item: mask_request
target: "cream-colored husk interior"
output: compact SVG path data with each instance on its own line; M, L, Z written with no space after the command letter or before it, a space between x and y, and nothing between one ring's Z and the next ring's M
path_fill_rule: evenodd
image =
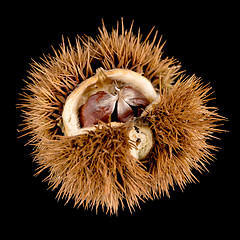
M104 70L101 68L97 70L95 75L84 81L69 95L64 106L62 117L63 121L63 131L66 136L75 136L81 134L88 133L86 132L95 128L93 127L85 128L81 128L79 118L79 110L82 105L87 101L89 97L99 91L108 91L110 94L116 91L115 87L121 88L126 85L130 86L139 91L148 99L150 103L157 99L157 94L154 88L149 80L140 74L130 70L126 69L120 69ZM130 138L136 141L138 138L139 143L137 148L143 148L146 150L139 151L133 150L132 154L139 159L139 153L142 159L146 154L142 152L150 151L152 146L151 142L153 142L151 130L144 127L142 132L136 133L134 129L132 133L130 130ZM111 125L116 126L124 123L112 122ZM142 134L143 139L139 140Z

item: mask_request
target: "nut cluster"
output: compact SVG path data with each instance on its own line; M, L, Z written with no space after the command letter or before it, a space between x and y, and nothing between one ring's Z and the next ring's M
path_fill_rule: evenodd
M115 86L116 92L115 96L106 91L99 91L89 97L85 104L81 106L80 111L80 121L81 127L90 127L98 123L99 120L107 123L112 121L119 122L127 122L135 117L139 117L146 106L150 103L148 99L139 91L130 86L124 86L121 90Z

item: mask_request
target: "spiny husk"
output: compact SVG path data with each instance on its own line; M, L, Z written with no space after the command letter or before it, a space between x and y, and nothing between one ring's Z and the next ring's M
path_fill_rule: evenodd
M200 171L207 170L206 165L214 158L213 151L217 149L209 143L210 138L214 138L213 134L217 132L221 132L219 122L225 118L219 116L215 107L209 107L206 105L209 100L211 87L203 85L200 79L193 75L192 77L181 78L175 83L170 91L163 89L160 95L161 101L154 105L152 109L144 116L145 121L149 122L151 128L154 133L155 139L155 143L153 151L148 160L149 173L153 176L153 187L155 192L159 195L165 194L169 195L169 185L173 188L176 183L182 190L187 183L197 180L193 174L193 169Z
M83 204L86 208L91 207L91 208L100 206L108 212L117 214L117 211L120 204L124 207L123 202L126 202L130 210L135 208L133 207L139 204L137 200L150 197L148 190L150 186L151 176L146 170L144 165L130 154L130 148L135 147L128 137L129 125L124 125L121 127L112 127L103 123L100 128L97 126L95 131L90 131L89 134L80 135L75 137L68 137L60 136L56 139L52 140L45 138L42 142L42 147L38 152L36 160L39 165L39 174L43 169L48 169L50 173L46 180L50 183L51 187L55 188L59 187L58 198L63 197L68 201L73 198L77 206Z
M157 42L157 32L150 42L150 33L144 41L139 29L137 36L133 34L131 25L130 30L125 30L123 23L121 32L119 25L109 33L104 26L100 29L96 40L90 37L76 38L76 45L65 44L64 40L59 50L54 50L55 56L44 56L41 63L33 62L29 75L29 80L26 84L21 105L24 120L22 132L31 136L29 142L35 147L34 158L39 166L37 175L44 170L49 170L49 175L46 179L53 189L58 189L58 198L65 198L67 203L72 198L77 206L83 205L91 208L100 206L108 212L117 214L119 206L123 207L125 200L130 210L139 205L139 201L154 196L169 195L169 187L176 184L183 188L187 183L195 180L192 170L202 171L206 169L206 164L213 156L211 151L216 148L208 143L214 132L219 132L217 123L223 119L216 113L216 109L207 106L210 87L204 87L195 76L183 78L179 63L175 59L163 58L161 39ZM64 137L61 128L63 107L67 97L80 83L94 74L99 66L105 69L120 68L126 68L141 73L151 81L156 90L160 95L160 101L155 104L147 111L142 120L148 123L154 133L155 144L149 157L142 162L138 161L131 156L129 150L133 145L128 137L129 126L132 122L124 124L120 127L113 127L102 123L101 127L84 135L72 137ZM176 80L176 84L172 84Z

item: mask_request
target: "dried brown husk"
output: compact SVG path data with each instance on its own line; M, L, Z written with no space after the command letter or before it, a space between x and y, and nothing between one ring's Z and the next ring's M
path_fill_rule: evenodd
M91 208L101 206L105 210L116 214L120 204L123 209L126 202L130 210L134 209L134 206L139 205L138 200L151 197L148 190L151 182L151 176L146 170L145 166L131 155L129 150L135 147L128 137L128 132L130 128L129 124L125 124L119 127L112 127L106 123L101 123L101 127L97 126L95 130L85 134L73 137L68 137L60 136L56 139L52 140L45 138L42 142L42 146L37 155L37 161L39 165L39 173L45 169L49 169L50 173L46 180L47 180L53 189L59 188L58 198L63 197L68 201L73 198L76 206L83 205Z
M153 176L153 189L155 183L155 191L160 196L165 194L169 196L169 186L173 188L177 184L182 190L187 183L197 181L193 173L193 169L201 172L207 170L206 166L212 160L214 160L214 152L218 149L210 143L211 138L215 138L214 133L218 133L222 131L220 122L225 119L217 114L217 108L206 106L210 99L211 91L211 87L204 85L200 79L194 75L190 77L182 77L175 83L170 91L163 89L160 94L160 101L149 110L143 118L149 123L154 134L155 140L154 148L147 161L147 165L149 169L149 173Z
M87 208L101 207L111 213L117 214L119 206L124 207L124 201L131 210L142 200L165 194L169 195L169 187L179 186L183 189L186 184L195 180L193 169L200 171L206 170L206 165L213 156L212 150L216 149L209 142L215 132L219 132L219 123L223 118L218 115L215 108L206 106L209 96L210 86L204 86L198 78L194 76L184 78L178 62L172 58L163 58L161 38L157 42L157 32L150 42L150 33L143 41L140 31L134 36L131 25L130 30L125 30L123 23L110 33L103 24L96 39L90 37L76 38L76 45L72 46L70 42L66 45L64 40L59 50L54 50L55 56L44 56L40 63L33 61L20 106L23 113L23 134L31 137L28 143L35 147L34 159L39 166L37 174L47 170L49 174L46 179L53 189L58 189L58 198L65 198L67 203L72 198L77 206L83 205ZM150 126L154 134L155 144L147 159L141 162L131 156L129 149L135 147L128 138L129 127L134 122L128 122L119 127L115 127L102 123L87 134L71 137L64 136L61 130L62 124L61 116L66 98L81 82L92 76L99 67L106 69L121 68L126 68L142 74L151 81L160 96L160 100L149 108L141 120Z

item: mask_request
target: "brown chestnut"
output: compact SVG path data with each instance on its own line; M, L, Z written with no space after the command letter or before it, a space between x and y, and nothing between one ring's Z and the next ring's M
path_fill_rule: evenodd
M109 93L105 91L100 91L96 93L92 95L91 95L84 105L80 108L80 123L82 127L88 127L98 123L99 119L100 120L107 123L109 121L110 117L114 110L116 102L118 97L114 96Z
M110 121L112 116L113 112L117 112L117 116L113 119L115 119L119 122L125 122L139 116L142 110L150 103L142 93L135 89L129 86L126 86L121 89L116 88L118 94L113 95L106 91L100 91L90 96L84 105L80 109L80 121L81 127L88 127L92 126L96 124L100 121L106 122L106 123ZM116 106L118 111L114 111Z

